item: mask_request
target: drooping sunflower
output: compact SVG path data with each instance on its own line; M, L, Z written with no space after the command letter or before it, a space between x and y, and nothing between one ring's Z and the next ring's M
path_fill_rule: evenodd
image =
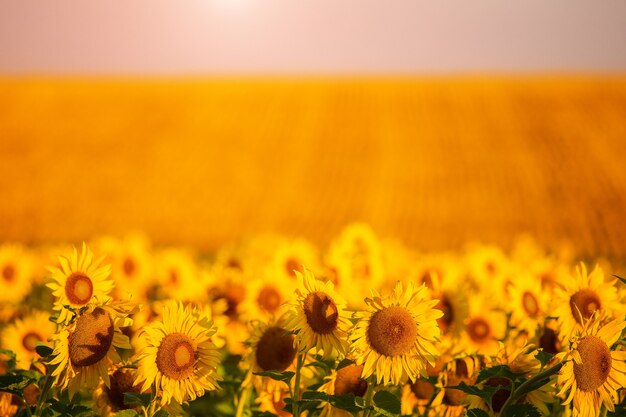
M142 392L154 385L161 404L168 405L172 399L181 404L204 394L204 392L217 389L219 378L216 371L220 361L220 354L211 339L216 330L212 322L202 315L184 306L180 302L172 301L163 306L162 321L157 321L144 328L145 347L138 355L137 383L141 383Z
M95 388L102 378L106 386L110 386L109 369L112 365L122 361L117 349L131 349L129 338L121 332L121 328L130 326L133 320L128 317L136 311L128 302L109 302L93 308L82 313L70 326L65 328L51 338L56 342L53 354L54 358L49 362L57 367L52 375L56 380L56 384L60 389L68 388L71 397L82 388Z
M124 393L141 393L140 386L135 382L136 378L136 369L123 367L121 363L113 365L109 372L109 378L110 382L109 387L102 381L93 392L94 404L101 416L110 416L122 410L135 408L124 403Z
M324 384L319 387L318 391L333 395L341 395L352 394L356 397L364 397L368 388L368 382L361 376L363 369L362 365L352 364L336 370L332 370L329 376L325 378ZM348 411L333 407L330 403L325 403L320 413L320 417L349 417L353 415Z
M248 349L245 360L249 372L243 384L246 386L253 385L259 392L264 390L272 391L276 384L266 378L254 375L255 372L270 371L277 371L281 372L295 369L295 362L298 351L295 345L295 337L293 333L289 331L285 323L285 317L283 316L264 322L255 321L250 322L251 330L249 338L246 342Z
M23 246L15 244L5 244L0 246L0 303L4 302L15 303L19 302L30 290L32 282L33 260L28 251Z
M555 307L553 315L557 317L560 328L560 332L565 337L570 337L583 327L584 323L595 315L600 319L606 316L610 316L624 313L624 305L620 304L614 281L607 281L601 268L596 266L590 275L582 262L576 269L575 274L562 283L562 288L557 288L554 295Z
M296 300L290 304L290 308L287 314L286 328L294 330L297 336L301 349L305 351L314 349L327 357L335 351L345 357L348 348L347 337L347 332L350 325L348 314L345 310L345 301L335 292L333 283L329 281L324 282L317 280L311 271L303 267L303 273L296 271L299 286L296 292Z
M47 267L53 281L47 285L55 297L54 309L59 311L58 323L66 323L73 317L74 313L68 309L77 310L106 302L109 298L108 296L114 285L113 281L109 278L111 270L110 265L101 265L102 258L94 260L94 255L84 242L80 256L75 247L69 259L63 256L58 257L59 267Z
M603 325L597 319L586 323L577 335L567 351L557 354L557 358L565 362L558 375L558 384L561 388L558 395L565 398L564 404L569 404L573 402L573 417L593 417L601 415L602 405L609 411L614 411L614 405L618 400L617 390L622 389L626 384L626 351L611 350L626 326L626 322L623 318L613 320Z
M364 379L375 373L378 383L392 383L396 385L404 382L408 379L414 382L419 375L426 376L426 363L433 365L439 353L434 344L440 336L440 330L436 321L444 313L433 308L439 300L425 301L425 286L416 288L411 281L405 290L399 281L391 293L384 297L375 292L373 297L366 299L367 309L354 315L358 320L351 334L351 349L357 364L364 365L363 374Z
M3 329L0 345L4 348L13 351L16 355L17 367L23 369L30 369L31 364L40 358L35 349L37 345L41 343L46 344L49 339L56 331L56 325L49 320L49 314L44 312L33 312L33 313L17 320Z

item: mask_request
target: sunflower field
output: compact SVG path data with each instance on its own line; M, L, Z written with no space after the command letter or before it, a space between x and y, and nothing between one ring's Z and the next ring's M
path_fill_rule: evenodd
M122 417L211 416L222 417L319 416L409 416L581 416L626 416L626 396L621 392L626 383L626 283L606 259L579 261L566 252L548 253L529 238L521 238L509 252L498 247L474 244L455 252L423 253L396 241L379 238L367 224L349 224L322 249L302 238L262 234L224 247L209 256L188 248L155 246L142 234L130 234L123 238L103 237L78 245L29 246L5 243L0 246L0 416L115 416Z

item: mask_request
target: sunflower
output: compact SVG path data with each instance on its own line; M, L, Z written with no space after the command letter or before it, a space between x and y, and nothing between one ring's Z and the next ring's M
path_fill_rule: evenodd
M18 405L14 403L13 398L14 397L11 393L5 392L0 392L0 416L5 417L15 416L18 410Z
M540 368L540 363L535 357L536 350L533 345L524 344L520 346L510 342L506 344L500 344L500 349L491 364L492 366L501 365L507 365L512 371L526 377L530 377L538 372ZM469 408L478 408L482 409L492 416L496 415L500 412L510 396L511 392L511 380L498 376L489 378L477 385L480 389L486 386L495 387L502 387L493 394L490 405L479 397L470 395ZM554 401L553 382L532 391L519 400L518 402L530 404L536 408L543 415L548 415L550 412L548 408L548 404Z
M411 281L405 291L399 281L390 295L383 297L373 290L374 296L365 300L368 308L364 311L355 313L355 317L358 321L350 335L352 351L357 364L364 365L363 375L365 379L374 373L379 383L392 383L396 385L404 382L408 379L415 381L418 375L426 376L426 363L434 364L435 359L438 355L438 351L434 344L440 336L440 330L436 321L444 313L433 308L439 300L426 301L424 293L427 288L423 285L416 289Z
M0 302L4 302L15 303L20 301L30 290L32 282L33 262L32 258L27 250L23 247L19 245L9 244L0 245Z
M122 333L121 328L132 325L132 321L128 316L136 311L126 302L111 302L93 308L84 312L68 327L62 330L52 338L56 343L50 364L58 366L51 375L56 378L56 385L62 389L69 388L70 396L82 388L95 388L102 378L106 386L110 386L109 369L112 365L121 362L120 356L116 349L132 349L128 337Z
M285 398L288 398L290 394L288 388L284 385L276 385L268 389L263 390L257 393L255 403L258 404L259 411L274 414L280 417L289 417L293 415L290 412L283 410L286 405Z
M435 366L427 365L427 374L429 378L419 378L412 382L409 382L403 385L401 393L401 415L411 415L416 408L420 416L425 412L427 405L430 410L436 414L440 414L443 410L442 401L444 394L441 384L442 369L444 364L443 357L436 361ZM437 380L435 385L432 381L433 377Z
M352 394L356 397L362 397L366 394L368 387L368 382L361 376L363 369L362 365L352 364L336 370L332 370L330 375L325 378L324 384L319 387L318 391L333 395L341 395ZM353 415L345 410L333 407L330 403L325 403L319 417L349 417Z
M462 335L462 340L468 353L474 353L478 352L488 356L495 355L499 349L499 340L502 340L506 334L506 318L505 314L497 310L489 305L484 296L477 296L469 298L469 314L465 321L465 330Z
M215 333L215 327L206 317L184 306L180 302L172 301L164 306L162 313L162 321L157 321L144 328L145 347L138 355L137 383L142 382L141 391L149 390L151 386L156 385L157 395L161 397L161 405L168 405L173 398L179 404L203 395L205 391L217 389L219 377L216 372L220 359L219 352L211 340L211 336Z
M39 355L35 351L36 346L41 343L45 344L56 331L56 325L49 320L49 314L44 312L33 312L33 313L20 319L18 319L3 330L0 345L4 348L13 351L16 355L17 367L23 369L29 369L33 361L40 359Z
M134 298L142 301L146 299L148 290L148 284L149 280L152 276L152 258L151 260L149 241L143 236L139 234L131 234L121 240L109 238L100 239L97 243L100 251L107 254L107 260L112 264L112 277L115 283L115 294L125 298L128 293L132 294Z
M444 336L450 336L453 340L458 337L465 327L465 321L469 313L469 306L465 295L467 289L463 281L455 274L449 273L444 276L440 276L437 272L433 272L429 277L431 298L440 300L435 308L442 310L443 314L437 321L440 328Z
M109 372L109 377L110 383L108 387L102 380L93 393L94 403L98 411L101 416L110 416L122 410L135 408L124 404L124 393L133 393L137 394L141 393L140 386L135 382L136 376L136 370L131 368L125 368L122 363L112 366Z
M563 288L556 289L554 294L555 306L553 315L558 318L561 333L566 337L574 335L577 330L581 329L586 321L596 315L600 319L608 315L624 314L624 307L619 301L617 291L614 285L614 281L605 281L604 273L597 265L589 275L584 263L580 263L574 276L569 276L567 280L561 284Z
M509 287L509 294L511 317L511 325L515 326L517 330L525 332L530 338L534 337L538 327L543 321L546 315L547 305L547 292L542 289L541 281L533 276L527 275L520 275Z
M385 273L381 245L373 230L367 224L355 223L344 228L340 234L332 241L325 258L325 264L328 272L332 272L333 280L338 289L346 295L349 306L362 306L364 289L369 285L378 289L383 282Z
M103 258L95 260L92 251L83 243L81 254L74 248L72 255L68 258L61 256L57 257L60 267L47 267L53 281L48 284L55 297L54 309L59 311L58 323L66 323L72 319L74 313L71 311L98 304L103 303L109 299L108 295L114 287L113 281L109 279L111 269L110 265L99 266Z
M312 272L302 266L303 273L296 271L299 286L296 292L296 301L291 303L291 307L288 312L286 326L295 331L300 346L303 351L314 349L322 353L327 357L336 351L344 357L347 351L347 331L350 324L349 318L345 308L345 301L335 292L333 283L329 281L325 282L316 279Z
M557 382L561 389L558 395L566 398L564 404L569 404L573 402L574 417L594 417L600 415L602 405L609 411L614 411L614 403L618 401L618 390L626 386L626 351L612 351L611 347L616 343L626 325L624 318L611 321L604 325L597 320L589 322L580 330L567 350L556 355L564 364L559 373Z
M295 335L289 331L286 325L286 315L263 322L255 321L248 323L251 328L249 337L245 344L247 348L247 352L244 357L244 367L248 372L242 386L253 386L257 392L272 392L280 387L284 387L284 383L275 381L269 378L256 375L253 373L267 371L295 371L298 351ZM307 386L314 376L314 371L312 367L303 366L301 370L301 386Z
M192 253L187 250L170 248L160 251L155 257L155 274L159 285L157 291L160 298L169 298L182 301L194 301L203 299L206 295L203 281L198 279L199 275Z

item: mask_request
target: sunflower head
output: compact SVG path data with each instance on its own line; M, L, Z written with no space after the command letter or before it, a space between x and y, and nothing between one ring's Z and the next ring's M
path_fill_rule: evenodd
M347 329L350 323L345 308L345 302L334 290L334 285L331 281L324 282L317 280L311 271L302 266L304 273L296 272L299 286L296 292L297 299L291 303L287 316L287 327L295 332L302 349L307 351L311 349L315 349L327 356L336 351L345 356L347 349Z
M138 356L138 382L142 382L141 390L146 390L155 385L157 393L161 398L161 405L168 405L172 399L181 404L202 395L208 390L218 389L217 382L219 378L216 372L219 361L219 352L211 340L211 336L216 332L212 322L204 318L200 313L182 305L181 303L172 301L163 307L162 319L144 327L144 347Z
M78 310L106 302L109 294L113 288L113 282L109 278L111 269L110 265L100 265L102 258L94 261L94 255L84 242L80 256L75 248L71 256L67 258L62 256L58 257L59 267L48 267L53 281L48 285L56 298L54 308L59 311L59 323L66 323L70 321Z
M564 363L558 375L558 384L561 388L559 395L566 398L564 404L568 404L573 401L574 415L587 416L595 416L599 412L602 405L609 411L614 411L614 404L618 399L617 391L626 385L626 367L624 363L626 359L626 351L612 351L612 346L616 343L626 325L625 319L617 319L604 324L596 319L589 322L579 331L566 351L558 354L557 358Z
M375 373L379 382L398 384L407 380L415 381L419 374L425 376L427 363L433 364L439 353L434 344L440 333L436 320L442 316L442 312L433 308L439 300L427 301L424 297L425 285L416 289L411 282L405 291L399 282L390 295L383 297L377 295L370 299L366 299L368 310L355 314L358 321L351 335L353 353L358 365L364 365L363 376L367 377Z

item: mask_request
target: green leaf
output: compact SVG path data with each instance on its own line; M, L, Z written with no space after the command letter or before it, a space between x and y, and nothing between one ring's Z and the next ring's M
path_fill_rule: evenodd
M339 370L346 367L351 365L355 363L355 361L346 358L346 359L341 360L337 366L336 370L338 371Z
M322 361L315 361L304 365L307 367L315 367L320 369L324 371L326 374L330 373L330 366L326 363Z
M6 361L7 365L7 371L11 371L15 369L16 365L16 356L14 352L10 350L4 349L0 349L0 355L4 355L8 357Z
M445 388L452 389L457 389L467 394L477 396L487 403L487 404L491 404L492 397L498 390L503 389L508 389L508 387L502 386L485 386L481 388L474 386L467 385L465 382L461 381L459 385L455 386L449 386Z
M277 381L282 381L289 385L292 378L294 377L295 373L290 371L283 372L273 371L265 371L261 372L254 372L254 375L257 375L270 378Z
M465 416L468 417L489 417L489 414L485 411L481 409L477 408L472 408L467 410Z
M25 370L16 370L0 376L0 391L9 392L18 396L23 397L23 390L29 385L33 383L37 383L43 375L37 371Z
M44 344L37 344L35 348L36 352L40 357L45 358L49 356L53 353L53 349L49 346Z
M481 370L476 380L475 384L478 384L491 378L498 377L507 379L511 381L515 381L519 377L526 373L516 373L512 371L507 365L497 365L492 367Z
M379 391L374 395L373 400L374 404L377 411L387 416L399 415L401 412L401 408L400 399L389 391Z
M268 411L264 411L254 410L252 412L252 417L276 417L277 415Z
M535 358L540 361L542 368L546 366L552 359L554 355L550 353L546 352L542 349L538 349Z
M530 404L524 403L522 404L512 404L507 407L501 415L501 417L541 417L541 414L537 408Z
M123 401L125 405L133 407L137 406L142 407L149 407L151 399L151 394L145 393L146 394L126 392L125 391Z
M140 415L137 412L137 411L130 409L125 409L127 410L122 410L116 413L113 417L136 417Z
M169 413L163 409L159 409L155 414L154 412L153 417L168 417L169 415Z
M354 413L360 411L365 408L364 405L364 401L359 401L363 398L355 396L352 392L347 394L339 395L333 395L329 396L328 402L334 407L342 409Z

